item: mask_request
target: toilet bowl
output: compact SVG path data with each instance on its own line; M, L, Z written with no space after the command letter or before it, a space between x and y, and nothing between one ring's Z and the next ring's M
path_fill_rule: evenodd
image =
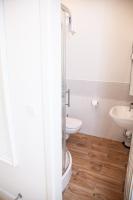
M82 125L82 121L78 119L67 117L66 118L66 133L67 135L76 133L80 130Z

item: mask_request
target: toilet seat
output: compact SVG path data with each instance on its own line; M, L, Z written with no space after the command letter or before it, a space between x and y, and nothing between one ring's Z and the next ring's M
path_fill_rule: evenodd
M67 117L66 118L66 133L69 134L75 133L80 130L80 129L82 125L82 121L78 119Z

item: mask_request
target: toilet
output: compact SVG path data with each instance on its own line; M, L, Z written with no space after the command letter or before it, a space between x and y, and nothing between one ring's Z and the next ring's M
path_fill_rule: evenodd
M76 133L81 129L82 125L82 121L78 119L74 118L66 117L66 139L68 139L71 133L72 134Z

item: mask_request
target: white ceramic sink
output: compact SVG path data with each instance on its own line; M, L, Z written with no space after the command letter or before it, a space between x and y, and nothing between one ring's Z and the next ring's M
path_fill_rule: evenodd
M112 108L109 113L112 118L119 127L129 130L133 130L133 110L129 111L129 106L116 106L112 107Z

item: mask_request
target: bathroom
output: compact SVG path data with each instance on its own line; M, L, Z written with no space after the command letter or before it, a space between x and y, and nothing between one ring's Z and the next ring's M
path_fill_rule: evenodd
M88 199L98 200L96 199L111 200L132 199L131 186L128 175L125 177L128 161L132 130L132 124L130 128L122 124L112 115L117 112L117 108L130 110L132 114L132 107L133 95L132 90L133 36L133 4L132 0L125 1L125 0L108 1L104 0L100 1L84 0L62 0L62 12L65 13L65 26L62 27L64 36L63 51L63 66L65 66L65 79L62 80L66 90L66 104L65 108L66 120L66 132L69 133L66 137L66 148L70 151L72 162L72 175L69 174L70 181L65 190L64 195L64 200L75 199L85 200ZM75 123L75 131L71 134L72 129ZM127 114L122 109L123 117ZM126 106L124 108L119 106ZM129 137L127 140L127 134Z
M133 200L133 195L132 190L133 186L132 149L133 144L130 144L132 132L133 94L133 73L132 69L133 65L133 36L133 4L132 0L62 0L62 3L58 0L1 0L0 3L0 200L111 200Z

